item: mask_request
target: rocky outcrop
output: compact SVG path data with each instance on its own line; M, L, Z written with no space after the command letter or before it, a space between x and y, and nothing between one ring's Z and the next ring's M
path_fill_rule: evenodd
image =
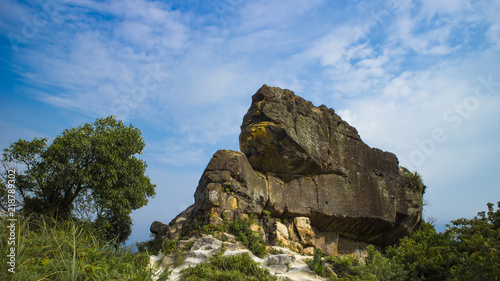
M284 281L327 280L325 278L318 276L310 270L306 263L307 260L314 258L311 256L301 255L286 248L275 246L268 248L274 253L264 258L259 258L254 255L239 242L235 241L221 241L209 235L202 235L201 237L188 240L183 240L179 241L179 248L183 249L167 255L160 254L150 258L150 266L155 276L152 280L157 280L159 275L165 270L171 270L168 280L174 281L180 279L181 271L188 267L193 267L201 263L206 262L209 258L218 253L224 256L247 254L256 262L261 266L268 269L272 276L276 276L277 280Z
M264 85L252 98L252 104L241 125L240 144L241 152L222 150L215 153L204 172L195 193L195 204L171 222L168 227L155 222L150 229L159 236L178 238L193 226L200 217L205 218L204 224L219 225L224 221L254 215L258 220L262 234L269 244L282 244L298 251L311 252L314 246L329 254L360 254L367 244L386 246L396 243L398 239L412 231L421 222L423 186L416 175L398 166L398 159L394 154L370 147L363 143L356 130L340 118L335 111L324 106L316 107L290 91Z

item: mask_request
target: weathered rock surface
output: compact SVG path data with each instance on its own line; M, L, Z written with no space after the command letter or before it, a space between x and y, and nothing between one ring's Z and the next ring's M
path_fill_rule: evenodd
M244 154L236 151L221 150L216 152L204 172L200 180L199 185L195 193L195 205L204 210L208 210L214 206L223 210L229 210L234 212L253 213L261 213L268 200L267 182L263 174L255 171L250 164Z
M312 103L297 96L291 91L264 85L252 98L252 104L248 112L244 117L240 137L240 149L247 157L253 168L259 171L295 176L300 175L335 174L351 178L350 173L370 173L379 171L394 174L398 173L398 160L394 154L371 148L362 142L356 130L340 118L333 109L329 109L325 106L315 107Z
M279 254L271 254L267 257L262 259L255 256L240 243L230 242L223 242L209 235L204 236L186 241L178 241L182 245L187 245L191 242L192 246L181 251L167 255L160 254L156 256L152 256L150 260L150 266L156 276L152 279L156 280L163 270L171 270L168 280L174 281L180 279L180 273L184 268L195 266L206 261L215 254L223 251L223 256L234 255L239 255L244 253L248 253L252 259L258 263L263 267L268 269L272 275L277 277L277 280L283 281L326 280L325 278L318 276L308 268L306 261L313 258L312 256L302 255L285 248L279 247L271 247ZM222 244L226 250L222 251Z
M271 245L282 244L297 251L310 250L312 245L329 254L361 254L368 243L383 246L394 244L398 239L412 231L421 222L423 188L410 187L404 178L412 173L398 166L398 159L394 154L370 147L363 143L356 130L325 106L316 107L290 91L264 85L253 97L251 107L245 116L241 127L240 144L241 152L222 150L216 152L204 172L195 193L195 204L176 218L166 227L155 222L150 231L158 234L167 232L164 236L178 239L183 231L192 227L194 219L209 213L207 223L214 225L222 224L223 219L245 218L252 214L257 216L261 233Z

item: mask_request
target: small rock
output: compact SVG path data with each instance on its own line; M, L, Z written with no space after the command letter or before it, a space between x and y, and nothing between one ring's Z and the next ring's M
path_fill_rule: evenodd
M295 217L294 220L294 224L300 237L302 245L313 245L315 234L310 224L310 219L307 217Z
M274 255L269 257L267 260L267 265L288 265L295 261L295 257L287 254L277 254L279 255Z
M302 251L304 254L312 256L313 254L314 256L314 251L315 247L306 247L308 248L304 248Z
M283 240L288 240L289 238L288 231L287 227L283 224L279 222L276 222L276 231L277 239L278 241Z

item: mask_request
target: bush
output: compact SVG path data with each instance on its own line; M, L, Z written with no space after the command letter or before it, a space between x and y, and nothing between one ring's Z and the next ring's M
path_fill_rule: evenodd
M329 256L325 258L325 262L331 267L336 274L338 278L342 278L342 279L355 277L356 276L361 276L363 272L358 258L351 256Z
M267 254L266 243L262 238L260 234L253 232L251 228L252 222L248 219L236 219L229 223L229 231L235 235L236 235L237 240L241 241L248 249L258 257L262 257Z
M234 281L269 281L277 279L272 277L267 269L262 268L259 264L252 260L250 256L246 253L241 255L223 256L222 254L218 254L211 257L207 263L202 263L194 267L190 267L181 271L181 275L180 280L185 281L189 281L193 280L200 281L204 280L217 281L225 281L229 280Z
M403 266L408 273L409 279L442 280L448 280L451 266L452 268L457 262L456 246L456 241L452 240L449 234L445 233L437 233L432 225L423 222L419 230L400 240L400 245L389 247L386 251L386 257Z
M163 254L168 255L177 248L177 243L179 243L175 240L167 239L163 242L162 248L162 250L161 248Z
M152 238L152 239L145 241L136 243L137 251L141 253L156 255L160 252L162 246L162 242L161 238Z
M368 256L365 260L365 265L363 269L365 276L369 276L376 279L374 280L387 281L392 280L396 281L401 280L408 280L408 272L404 268L402 264L398 263L394 260L383 256L379 251L378 252L372 244L367 247Z
M312 260L307 260L307 264L310 269L318 275L323 277L327 277L329 276L322 260L322 259L324 255L322 251L316 248L314 250L314 255Z
M432 225L424 222L419 230L402 239L399 246L388 247L385 256L403 267L408 273L408 279L413 280L500 280L500 202L497 202L498 208L495 212L493 204L488 203L488 212L481 212L472 219L460 219L452 221L452 225L443 233L437 233Z

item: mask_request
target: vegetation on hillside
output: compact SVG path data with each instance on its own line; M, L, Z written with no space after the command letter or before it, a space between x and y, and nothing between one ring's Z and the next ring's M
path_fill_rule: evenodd
M500 202L498 202L498 208L494 211L494 204L488 203L488 212L481 212L472 219L463 219L454 220L443 233L438 233L431 224L425 223L415 232L408 236L401 239L399 245L388 247L382 254L372 246L368 247L368 256L363 263L352 257L323 257L321 251L316 251L313 259L309 261L309 267L319 275L335 280L466 280L500 280Z
M398 245L389 247L381 252L372 246L368 246L368 255L364 262L350 256L323 256L322 251L316 250L314 257L308 264L314 272L331 280L500 280L500 201L496 210L493 204L488 204L488 211L479 213L472 219L457 219L442 233L438 233L430 223L423 223L419 230L402 239ZM17 222L19 234L16 238L16 273L9 276L11 280L152 280L153 273L149 266L149 252L132 253L129 249L118 246L116 241L107 241L100 234L95 224L69 219L64 222L49 218L40 219L31 217ZM268 272L252 260L248 255L234 256L223 256L222 252L210 258L208 262L182 271L182 280L276 280ZM2 234L0 242L0 269L3 273L7 272L8 263L7 258L11 247L8 243L6 228L9 223L6 216L0 219ZM176 242L170 241L164 245L164 250L174 253L178 247ZM165 280L169 272L168 268L160 280ZM182 247L188 250L192 243Z
M215 225L207 223L205 218L199 217L190 230L185 230L188 234L183 237L187 239L190 237L197 231L206 234L214 235L218 232L227 232L235 235L236 239L240 242L255 255L262 258L267 254L266 242L259 233L252 230L251 225L257 223L250 218L242 219L236 218L232 220L226 220L221 224ZM154 238L148 241L138 243L137 247L140 252L147 252L156 254L160 253L169 254L177 248L177 241L169 239L162 240L157 238Z

